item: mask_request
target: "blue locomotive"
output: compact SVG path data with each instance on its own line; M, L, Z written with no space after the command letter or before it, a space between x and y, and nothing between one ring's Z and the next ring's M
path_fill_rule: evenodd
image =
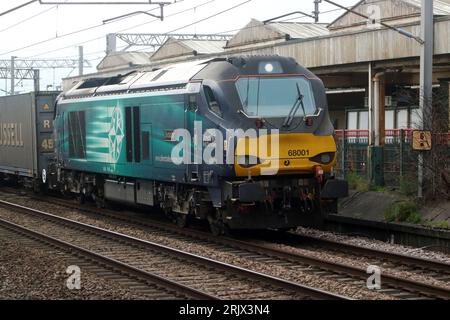
M182 227L191 218L208 220L214 233L219 235L229 229L286 229L320 221L326 211L335 211L337 198L346 196L347 184L330 176L336 161L336 147L333 127L329 118L325 89L320 79L292 59L275 56L242 56L233 58L187 62L149 71L137 71L113 77L87 79L78 83L58 98L55 108L54 133L54 159L41 175L44 184L49 188L77 195L81 200L94 199L100 206L107 201L160 208Z

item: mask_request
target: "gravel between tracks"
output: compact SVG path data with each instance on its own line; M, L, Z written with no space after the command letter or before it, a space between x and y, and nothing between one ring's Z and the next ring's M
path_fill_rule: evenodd
M103 279L92 273L84 271L81 275L81 290L69 290L66 286L66 281L70 275L66 273L66 270L72 263L64 258L58 257L44 249L28 248L23 245L19 240L9 238L5 239L4 235L0 235L0 300L7 300L117 300L121 299L126 300L135 300L144 298L111 281Z
M45 211L78 221L93 225L143 239L159 243L196 254L257 271L262 272L306 285L329 291L357 299L392 299L392 297L387 295L368 290L365 286L365 281L361 281L361 284L352 284L344 283L318 276L313 275L306 272L279 266L270 265L234 254L221 251L209 246L195 244L165 236L150 233L138 226L130 225L111 219L103 217L99 218L93 218L77 211L24 197L17 197L8 197L11 201L40 210Z
M440 261L447 263L450 263L450 255L438 252L417 248L394 244L390 244L382 241L369 239L357 236L353 236L338 234L300 227L295 232L301 235L312 236L324 239L365 247L395 253L404 254L415 257Z
M372 261L370 258L368 258L356 255L347 255L343 253L322 249L318 252L317 249L303 249L290 246L275 244L269 244L271 247L293 253L297 253L308 256L312 256L321 260L330 261L363 269L366 269L368 266L373 265L380 267L383 273L399 277L405 279L413 280L437 286L446 287L450 289L450 283L446 282L440 281L425 274L421 274L417 272L413 272L406 270L401 270L389 266L385 263L380 264L376 259Z

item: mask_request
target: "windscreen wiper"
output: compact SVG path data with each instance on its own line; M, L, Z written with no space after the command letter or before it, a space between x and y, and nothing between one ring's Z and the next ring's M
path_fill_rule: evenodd
M303 112L304 116L306 116L306 112L305 107L303 101L304 97L301 92L299 85L296 83L297 90L298 92L298 96L287 117L284 121L283 123L283 127L290 127L301 105Z

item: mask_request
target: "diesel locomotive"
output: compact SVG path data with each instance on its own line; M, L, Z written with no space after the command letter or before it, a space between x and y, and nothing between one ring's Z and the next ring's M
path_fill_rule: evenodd
M221 234L230 229L284 229L319 223L327 213L337 211L337 198L347 196L348 185L332 176L337 153L333 127L329 117L325 89L321 80L293 59L276 56L241 56L224 59L213 59L182 63L146 71L136 71L112 77L91 78L78 82L58 97L53 108L53 124L52 157L41 166L37 176L41 187L75 195L82 201L90 199L102 206L109 201L161 209L180 226L185 226L190 219L208 220L214 234Z

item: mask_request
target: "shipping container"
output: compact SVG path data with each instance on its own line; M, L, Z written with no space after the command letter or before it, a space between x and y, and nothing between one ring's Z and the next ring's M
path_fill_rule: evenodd
M30 180L38 181L42 181L46 179L46 170L48 163L54 156L53 125L55 102L59 92L33 92L29 93L11 96L0 97L0 174L8 175L12 175Z

